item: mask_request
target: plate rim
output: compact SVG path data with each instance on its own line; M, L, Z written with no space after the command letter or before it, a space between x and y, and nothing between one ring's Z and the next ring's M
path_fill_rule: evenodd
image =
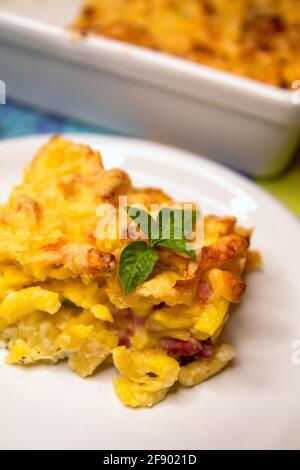
M277 207L280 211L280 216L284 216L286 221L290 220L290 224L294 227L293 231L300 230L299 220L281 203L253 182L249 180L244 176L215 162L209 160L202 156L163 144L129 137L119 137L107 135L86 133L64 133L60 134L79 142L82 138L84 145L89 140L97 142L101 142L108 144L113 141L129 146L132 145L145 145L149 148L158 149L162 150L164 148L168 151L177 153L183 157L186 156L192 162L198 161L199 165L203 164L207 168L212 171L216 170L222 177L227 177L236 184L242 184L245 189L252 196L256 197L260 195L260 200L264 204L270 204L275 208ZM33 145L38 147L47 141L52 134L43 134L41 135L31 135L29 136L5 139L0 142L0 163L2 158L1 151L4 146L9 146L15 143ZM288 442L284 441L284 448L288 448ZM292 263L297 263L296 258ZM91 141L90 145L93 145ZM130 154L127 156L130 158Z

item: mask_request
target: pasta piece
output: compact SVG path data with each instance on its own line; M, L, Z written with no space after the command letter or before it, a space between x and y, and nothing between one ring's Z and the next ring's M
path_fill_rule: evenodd
M216 348L211 358L209 359L204 359L195 361L185 366L181 367L179 375L179 383L185 387L190 387L200 383L221 371L221 370L227 366L230 361L234 358L235 352L233 348L227 344L223 343L220 347Z

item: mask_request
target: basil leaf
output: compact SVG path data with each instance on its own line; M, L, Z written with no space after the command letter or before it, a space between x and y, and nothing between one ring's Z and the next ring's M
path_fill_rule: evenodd
M177 242L181 242L186 241L186 234L188 237L190 233L192 233L193 226L196 222L197 215L198 211L194 210L174 209L166 207L161 210L158 215L156 222L156 231L154 232L155 238L152 233L152 236L150 246L155 246L164 241L173 240ZM185 233L186 229L188 229L188 234Z
M156 246L167 248L174 251L178 253L183 253L187 255L193 259L194 260L196 260L196 254L194 250L191 250L187 249L187 244L185 240L163 240L158 242Z
M158 244L160 241L164 240L175 239L173 238L182 239L182 216L180 211L165 207L160 210L152 228L151 234L150 245L152 247Z
M156 249L148 247L147 243L144 241L135 241L125 247L121 254L119 268L119 274L123 287L125 295L129 294L137 287L145 281L151 273L159 257Z
M126 207L126 210L128 214L136 224L137 226L146 237L150 240L151 238L151 228L155 222L152 218L150 214L143 210L137 207Z

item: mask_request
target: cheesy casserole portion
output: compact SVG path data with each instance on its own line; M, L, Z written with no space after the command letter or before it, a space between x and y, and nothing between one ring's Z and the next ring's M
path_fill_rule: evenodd
M258 256L248 251L251 231L237 227L235 217L205 217L205 244L195 262L185 255L159 247L159 259L151 276L128 296L124 294L118 273L120 254L131 240L97 239L96 229L99 218L96 214L98 204L110 202L117 208L119 195L127 195L129 205L144 203L148 208L152 204L171 204L173 200L162 191L150 188L138 189L133 186L127 173L119 169L105 170L99 153L84 145L79 145L55 135L37 154L31 163L26 167L22 184L14 188L8 202L0 211L0 339L9 352L6 358L8 364L26 365L43 362L55 364L64 358L71 369L83 378L102 370L99 365L112 361L120 374L114 381L115 390L123 403L132 407L151 406L163 399L177 381L186 388L195 385L222 370L236 354L232 347L218 340L229 315L229 303L238 303L246 288L241 276L246 268L256 264Z
M92 33L134 44L247 77L280 87L289 88L293 82L300 79L300 9L298 0L108 0L85 0L81 14L72 27L84 34Z

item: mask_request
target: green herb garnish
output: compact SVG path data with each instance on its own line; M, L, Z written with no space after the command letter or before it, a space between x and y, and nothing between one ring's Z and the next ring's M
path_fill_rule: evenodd
M130 294L136 287L144 282L152 272L155 265L158 260L158 251L154 248L150 248L145 241L134 241L125 247L121 254L119 270L119 275L123 285L125 295Z
M185 233L185 225L192 227L196 221L197 211L186 211L178 209L164 208L160 210L156 220L152 219L151 215L141 209L133 207L127 207L126 210L128 214L136 224L139 229L148 241L139 240L132 242L125 247L121 254L119 268L119 276L122 283L125 295L129 294L137 287L147 280L159 258L157 247L163 247L176 252L186 254L194 260L196 259L196 255L195 251L187 248L187 242L188 234ZM183 224L188 221L189 223Z

